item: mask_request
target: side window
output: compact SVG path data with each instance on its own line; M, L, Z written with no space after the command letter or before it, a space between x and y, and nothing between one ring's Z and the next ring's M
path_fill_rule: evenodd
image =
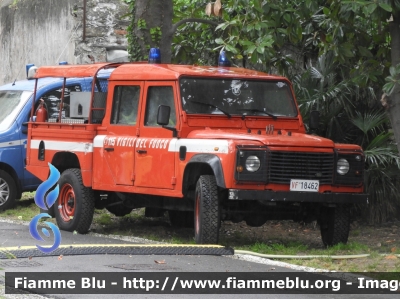
M42 98L44 99L46 108L48 112L48 117L50 121L58 119L59 115L61 98L62 92L62 88L52 90L43 95ZM66 118L70 117L70 92L81 92L81 86L79 85L66 86L64 92L64 97L62 113L62 118Z
M140 86L116 86L114 90L113 107L112 109L111 124L122 124L135 125L137 119L138 105L140 93Z
M170 116L169 125L174 126L176 123L175 107L174 102L173 90L172 86L152 86L148 88L146 108L145 121L145 126L157 126L157 119L158 107L161 105L166 105L171 108L171 112Z

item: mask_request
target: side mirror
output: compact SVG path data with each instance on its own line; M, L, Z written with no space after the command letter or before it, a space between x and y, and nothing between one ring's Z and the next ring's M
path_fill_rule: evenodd
M318 127L319 127L320 113L318 110L312 110L310 114L309 124L309 128L311 132L313 132L317 131Z
M23 128L21 130L22 134L27 134L28 132L28 127L27 129L28 125L28 122L23 122L22 125Z
M162 126L166 126L169 124L170 112L171 108L168 106L164 105L160 105L158 108L157 119L157 124Z

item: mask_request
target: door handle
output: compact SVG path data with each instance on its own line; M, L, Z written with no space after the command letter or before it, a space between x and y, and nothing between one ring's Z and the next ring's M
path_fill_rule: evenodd
M106 148L105 146L104 150L107 151L114 151L114 148L112 147L108 147Z
M137 153L142 154L148 153L147 152L147 150L137 150Z

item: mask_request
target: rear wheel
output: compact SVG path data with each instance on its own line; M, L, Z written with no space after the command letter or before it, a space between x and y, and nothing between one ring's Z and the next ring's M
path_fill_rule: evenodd
M168 213L170 222L173 226L178 227L193 228L194 226L194 213L191 211L185 211L169 210Z
M215 176L211 175L201 175L196 184L195 197L194 217L195 219L194 223L195 229L195 241L199 244L217 244L219 239L220 215L220 206L218 196L218 191Z
M16 201L16 192L17 194L16 184L14 180L11 175L10 175L6 172L2 170L0 170L0 210L5 210L13 207Z
M348 206L344 205L339 205L336 207L323 207L321 211L320 220L319 219L322 240L325 246L333 246L339 243L347 244L349 234L350 226L350 210Z
M94 210L94 197L93 192L91 189L84 186L82 181L81 172L79 169L66 169L61 175L59 182L60 190L57 203L55 207L55 214L58 226L61 230L70 231L76 231L79 233L86 233L89 229L92 222Z

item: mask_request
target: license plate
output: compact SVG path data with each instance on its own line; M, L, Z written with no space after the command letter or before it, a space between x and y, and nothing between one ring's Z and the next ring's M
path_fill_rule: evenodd
M297 191L314 192L318 192L319 188L319 181L317 180L306 180L292 179L290 182L290 191Z

